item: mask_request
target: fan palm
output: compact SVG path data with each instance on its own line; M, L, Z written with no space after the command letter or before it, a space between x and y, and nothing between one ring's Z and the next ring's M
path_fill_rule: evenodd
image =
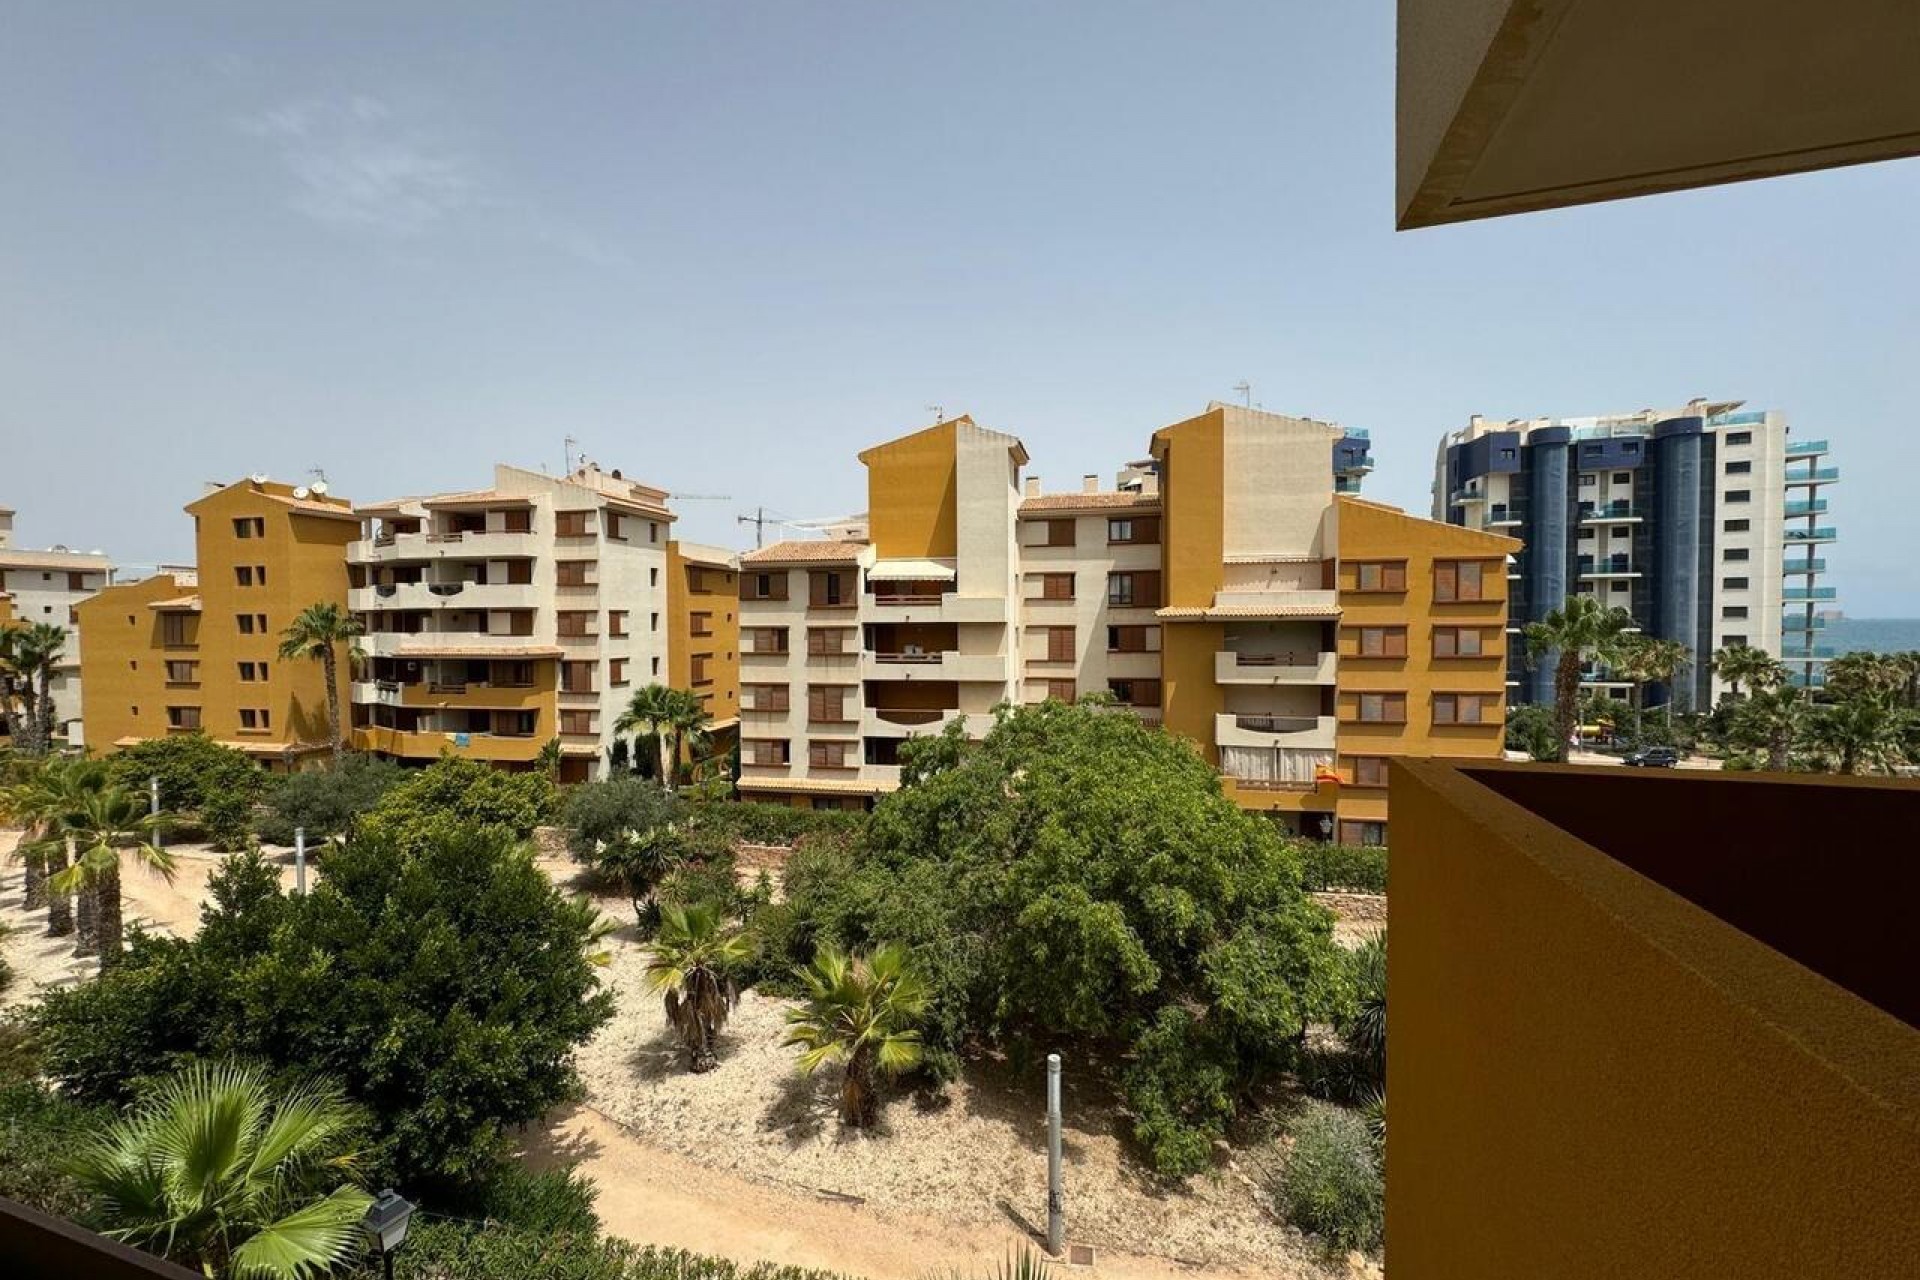
M1891 656L1862 651L1853 651L1834 658L1825 667L1825 688L1838 699L1847 700L1862 696L1883 697L1901 691L1906 686L1906 676L1900 662Z
M813 964L798 971L808 991L803 1005L788 1012L789 1031L783 1043L803 1049L797 1064L802 1073L811 1074L829 1063L843 1063L839 1112L845 1125L867 1127L877 1116L877 1087L880 1076L892 1077L919 1064L922 1054L921 1037L914 1025L926 1014L931 998L904 945L889 942L866 957L850 956L832 946L822 946Z
M53 723L52 676L65 650L68 635L62 627L44 622L0 629L0 668L5 670L6 709L17 746L30 755L45 755L51 747Z
M1838 771L1851 776L1863 765L1887 772L1898 759L1905 728L1905 717L1882 696L1856 695L1834 705L1822 708L1811 724L1811 738L1816 746L1837 762Z
M627 707L616 721L616 732L640 734L653 737L656 743L660 782L671 790L674 773L669 764L670 737L669 728L675 714L674 691L664 685L653 683L633 692Z
M148 813L146 804L132 792L104 782L74 792L54 819L52 835L67 842L71 864L49 880L49 887L56 893L74 892L93 903L96 942L103 971L120 959L124 932L120 875L122 854L131 851L138 861L172 881L173 857L151 839L163 818Z
M1729 696L1738 699L1743 684L1754 690L1777 688L1786 683L1788 672L1781 662L1763 649L1746 645L1736 645L1717 650L1712 656L1711 663L1714 673L1729 685Z
M688 1049L691 1071L704 1072L717 1065L716 1041L739 998L733 972L746 958L749 946L743 934L723 929L717 904L700 903L689 906L669 904L662 908L661 925L646 967L650 988L663 994L666 1017Z
M1738 746L1766 752L1766 770L1783 771L1789 767L1793 748L1806 732L1810 704L1804 691L1794 686L1758 689L1735 707L1729 726L1729 736Z
M15 853L24 866L23 889L23 905L26 910L38 910L47 906L44 855L36 843L40 833L40 816L35 810L34 799L40 792L40 775L44 762L15 754L0 765L0 820L21 826L24 830Z
M684 758L695 759L708 746L712 717L698 695L690 690L668 689L666 730L672 739L671 757L677 774L679 761Z
M324 675L330 741L333 759L337 762L343 753L343 743L338 676L338 648L364 633L363 625L336 602L322 601L307 606L283 632L278 654L285 659L309 658L321 662Z
M55 889L56 880L68 864L68 837L57 829L60 815L82 802L87 793L107 786L107 773L104 764L75 758L56 758L32 762L6 790L4 804L9 815L26 826L30 834L21 844L19 853L40 867L48 914L47 935L64 936L76 934L76 921L69 890Z
M1668 692L1664 707L1665 720L1671 729L1673 703L1678 699L1677 683L1680 675L1692 666L1692 651L1683 641L1637 634L1626 645L1629 661L1639 680L1667 686ZM1636 684L1636 697L1640 689Z
M1554 657L1554 761L1564 762L1574 731L1581 665L1589 661L1610 662L1617 660L1634 621L1624 609L1603 605L1592 595L1574 595L1539 621L1527 624L1524 631L1529 663L1534 665L1550 656Z
M209 1276L225 1274L240 1280L307 1280L355 1257L361 1246L361 1225L372 1198L352 1183L355 1155L349 1148L356 1115L333 1088L312 1086L273 1096L259 1070L200 1061L162 1082L129 1116L113 1123L71 1161L74 1175L94 1196L109 1224L108 1234L201 1268Z
M5 721L13 745L23 751L29 747L29 731L23 697L30 696L31 685L20 662L19 644L26 631L24 627L9 623L0 626L0 719ZM29 692L23 695L23 688Z

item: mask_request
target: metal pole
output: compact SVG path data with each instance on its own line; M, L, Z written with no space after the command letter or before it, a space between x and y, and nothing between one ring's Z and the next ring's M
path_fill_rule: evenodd
M1064 1209L1062 1173L1061 1059L1059 1053L1049 1053L1047 1060L1048 1157L1048 1198L1047 1249L1052 1256L1061 1256L1064 1246Z
M301 897L306 895L306 842L304 826L296 828L295 860L296 880L296 891Z
M157 818L160 813L159 779L155 775L150 777L149 785L150 815ZM151 835L153 845L157 848L162 847L162 835L156 822Z
M393 1280L394 1270L393 1253L391 1251L383 1253L384 1275L386 1280Z

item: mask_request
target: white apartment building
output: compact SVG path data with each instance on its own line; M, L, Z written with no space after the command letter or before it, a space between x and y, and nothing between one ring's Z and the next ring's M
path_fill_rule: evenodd
M499 464L490 489L404 498L355 508L364 521L364 537L349 548L349 607L367 629L360 646L368 658L352 689L355 746L403 760L429 762L447 750L509 767L528 767L555 736L561 742L563 777L576 781L605 772L618 719L635 689L669 677L668 550L673 519L665 493L587 464L564 478Z
M56 735L74 746L84 745L80 634L73 610L82 601L114 581L115 566L101 551L77 552L61 546L36 551L14 546L14 510L0 507L0 593L10 598L13 617L20 622L60 625L68 633L63 654L49 684L55 707Z

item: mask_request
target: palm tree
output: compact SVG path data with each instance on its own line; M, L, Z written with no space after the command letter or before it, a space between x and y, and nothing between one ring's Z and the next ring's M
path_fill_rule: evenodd
M1811 724L1811 736L1816 746L1837 761L1839 773L1850 775L1856 773L1863 764L1881 771L1889 771L1898 758L1906 727L1904 714L1892 707L1884 697L1856 694L1842 702L1822 708Z
M25 718L27 714L23 700L23 686L30 692L30 681L24 676L18 649L26 628L12 624L0 625L0 718L5 720L14 746L24 751L31 745L27 740L28 727Z
M85 1145L72 1162L72 1171L110 1224L107 1234L201 1268L207 1276L309 1280L353 1259L362 1248L362 1222L373 1198L352 1183L356 1153L349 1147L357 1115L331 1087L308 1086L273 1097L260 1070L202 1061L161 1082L134 1111Z
M1692 649L1681 641L1662 637L1649 637L1641 635L1633 646L1635 663L1649 682L1667 685L1668 695L1662 707L1670 738L1673 705L1677 698L1676 684L1681 674L1692 666Z
M1863 651L1853 651L1833 658L1825 667L1825 688L1838 699L1846 700L1861 696L1882 697L1896 693L1906 686L1906 676L1899 661L1887 655Z
M716 1041L739 997L732 971L747 957L748 942L740 932L722 930L719 907L711 902L686 906L668 904L662 908L662 922L646 967L650 988L663 994L666 1017L688 1049L691 1071L704 1072L717 1066Z
M1766 770L1784 771L1789 768L1793 748L1806 731L1810 702L1804 690L1789 684L1774 688L1760 688L1735 707L1729 727L1729 737L1738 745L1766 752Z
M30 912L47 906L44 859L36 843L40 833L35 801L41 787L40 773L45 763L18 754L0 763L0 820L17 824L24 829L15 854L24 865L23 890L23 907Z
M121 787L108 784L73 794L54 821L54 833L67 842L71 865L49 880L51 889L62 894L71 891L93 904L95 938L102 972L120 959L124 934L120 874L122 853L131 850L139 861L171 881L174 865L172 857L151 839L163 821L159 815L150 815L141 799Z
M364 627L336 602L324 601L308 605L282 634L279 655L285 659L309 658L321 662L324 674L332 758L337 762L343 754L338 668L338 648L364 633Z
M691 690L669 689L666 704L667 715L666 729L672 738L671 758L675 763L676 778L681 758L694 759L705 749L709 740L712 717L700 697Z
M1743 683L1755 690L1776 688L1787 683L1788 673L1784 664L1763 649L1744 644L1718 649L1711 657L1711 666L1715 674L1729 685L1729 696L1738 699Z
M81 802L86 793L105 787L108 778L104 764L75 758L51 758L32 762L5 791L4 810L28 829L19 849L31 869L38 864L48 912L47 936L67 936L76 934L76 920L69 890L56 889L57 878L68 864L68 835L58 830L59 816ZM91 907L82 896L90 919Z
M673 783L673 772L669 764L669 726L675 716L674 691L659 683L652 683L632 693L627 709L616 720L616 732L643 734L654 738L657 745L661 784L671 790Z
M833 946L822 946L813 964L798 971L808 990L804 1004L786 1014L790 1028L783 1044L803 1048L797 1067L807 1075L832 1062L844 1063L840 1095L841 1120L852 1127L868 1127L877 1117L877 1078L895 1076L921 1062L921 1038L914 1026L924 1015L931 1001L926 985L911 965L907 948L894 942L880 946L870 957L850 957Z
M53 723L52 677L65 650L67 635L64 629L54 624L36 623L0 629L0 681L4 682L5 708L17 747L29 755L45 755L51 747Z
M1603 605L1592 595L1574 595L1540 621L1527 624L1524 631L1529 663L1536 664L1549 655L1556 655L1554 673L1554 761L1564 763L1574 731L1581 665L1589 661L1612 663L1619 657L1624 640L1634 623L1627 610Z

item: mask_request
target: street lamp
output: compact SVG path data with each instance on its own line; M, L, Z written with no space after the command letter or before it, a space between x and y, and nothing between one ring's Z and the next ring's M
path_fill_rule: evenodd
M381 1191L367 1211L363 1226L382 1258L386 1280L393 1280L393 1257L405 1240L414 1206L390 1188Z

